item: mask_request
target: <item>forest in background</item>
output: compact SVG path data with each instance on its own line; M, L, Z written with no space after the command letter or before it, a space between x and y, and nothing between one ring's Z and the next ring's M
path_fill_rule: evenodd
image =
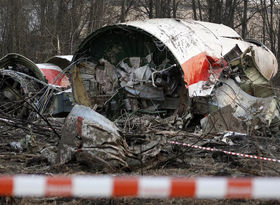
M233 28L245 39L255 39L260 41L269 47L280 61L280 0L0 0L0 56L13 52L19 53L26 56L36 62L43 61L54 55L63 54L72 54L84 38L97 29L105 25L132 20L141 20L149 18L167 18L192 19L224 24Z

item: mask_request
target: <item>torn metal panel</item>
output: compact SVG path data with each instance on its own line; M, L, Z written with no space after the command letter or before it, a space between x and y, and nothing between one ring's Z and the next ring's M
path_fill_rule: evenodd
M271 125L270 124L274 118L279 118L279 112L277 106L277 100L273 97L263 98L259 98L252 96L248 94L244 91L231 79L223 80L221 86L216 88L214 93L216 105L220 108L230 105L234 110L234 116L244 121L253 120L254 118L258 118L267 125Z
M59 67L53 64L47 63L42 63L40 64L36 64L37 66L42 72L48 81L48 83L54 85L66 88L69 87L70 87L70 83L67 77L63 72L63 70Z
M255 60L254 55L255 51L254 51L252 46L248 47L242 54L242 52L237 44L231 51L223 57L229 62L229 66L224 73L225 77L229 78L234 79L243 90L249 94L256 97L269 97L274 95L274 91L272 87L271 82L265 78L259 70Z
M72 93L72 89L68 89L54 94L52 97L52 99L48 106L47 111L46 110L45 114L50 114L50 115L55 117L60 116L66 116L72 110L73 106L73 100Z
M261 73L267 80L271 80L276 74L278 71L278 64L277 60L275 56L270 50L265 47L241 40L230 39L226 39L223 43L223 50L222 54L224 55L228 53L234 46L238 45L242 52L244 52L248 47L252 46L252 50L253 50L255 54L254 53L255 62L256 60L258 66L257 67L258 69ZM265 58L262 57L265 56Z
M112 119L115 119L128 111L133 113L140 112L145 112L159 115L163 117L169 116L175 113L181 116L187 116L188 112L199 116L199 121L203 116L211 114L230 105L233 110L231 117L242 122L257 118L268 126L273 120L278 118L278 110L269 81L276 74L278 65L275 56L267 48L252 41L245 41L232 29L226 26L212 23L193 21L185 21L173 19L150 19L150 20L130 22L103 27L90 35L83 41L74 55L73 62L79 62L73 73L72 80L74 91L75 101L79 103L90 107ZM225 85L234 83L232 91ZM261 56L268 56L265 61L261 61ZM182 98L183 89L186 95ZM202 102L207 106L200 106ZM200 107L204 108L199 111Z
M226 26L220 24L216 24L205 22L198 22L201 24L211 31L218 38L222 45L222 55L224 55L230 51L235 45L238 45L243 53L247 48L251 46L253 47L253 51L252 56L253 57L255 62L256 62L256 67L264 77L268 80L269 80L277 74L278 70L278 63L276 58L272 52L264 45L262 43L258 42L255 40L251 40L245 41L234 31L230 28ZM266 56L265 58L262 56Z
M0 110L6 113L8 113L19 118L26 118L29 114L30 113L27 108L28 104L31 103L31 99L28 99L35 94L40 87L38 84L31 79L14 70L0 70L0 96L1 108Z
M211 83L210 83L207 81L200 81L196 83L189 86L188 87L189 95L190 97L205 96L210 96L210 95L212 92L215 86L215 84Z
M189 90L189 96L191 97L202 96L208 96L211 94L213 89L215 85L218 81L221 73L226 66L227 66L227 62L223 59L215 59L211 57L206 55L206 51L193 57L184 63L183 67L184 75L185 82L187 83L187 87Z
M87 106L88 107L92 107L95 103L94 99L90 98L93 95L97 95L97 90L96 83L97 85L95 74L95 70L96 64L90 63L85 64L85 62L79 65L75 65L71 71L72 83L73 95L76 102L76 103ZM85 65L88 69L84 69Z
M114 93L115 89L118 85L117 84L117 75L115 66L111 64L111 63L104 59L100 59L99 64L101 65L97 66L97 67L95 71L96 73L96 82L99 83L100 87L100 88L104 94L108 94L110 95Z
M206 52L205 52L198 54L198 55L191 58L190 60L186 62L184 67L185 67L184 71L185 83L186 81L188 85L191 85L200 81L208 81L209 77L209 72L208 72L210 64L206 56Z
M59 67L63 70L70 65L71 62L73 57L72 55L56 55L58 56L54 56L48 59L46 62L47 63L53 64Z
M264 77L268 80L269 80L277 74L278 70L278 64L276 59L272 52L269 50L259 46L253 46L252 52L252 56L254 60L256 67Z
M19 54L15 53L10 53L0 59L0 68L3 69L15 70L19 72L25 73L40 80L40 81L47 82L43 72L39 69L37 65L29 59ZM17 64L21 65L22 66L17 66Z
M191 58L205 52L209 56L216 58L220 58L226 54L237 44L243 53L251 45L255 53L254 57L260 73L269 81L276 73L278 68L276 59L272 52L265 48L249 42L243 41L241 37L232 29L227 26L205 22L193 21L185 21L173 19L152 19L150 20L129 22L110 26L106 26L100 29L89 36L82 43L74 56L74 60L77 60L81 57L92 57L97 61L102 58L104 58L114 65L115 65L123 59L127 57L143 57L155 51L157 56L161 56L161 53L169 53L169 59L179 66L188 78L197 78L192 75L199 75L195 72L186 72L190 69L188 63ZM259 56L268 56L265 61L261 61ZM193 90L201 90L202 86L196 85ZM189 92L191 98L194 92ZM134 35L133 39L128 35ZM210 90L204 94L210 94ZM142 42L141 46L138 42ZM125 41L125 45L122 41Z
M240 80L240 87L249 94L256 97L269 97L274 95L274 92L272 88L271 82L266 80L261 74L255 67L249 67L245 69L244 68L244 73L245 73L248 80L243 78L243 79Z
M28 117L28 113L27 110L38 110L38 112L47 114L51 112L46 111L46 109L51 103L49 103L54 93L57 93L70 86L70 83L67 77L64 73L61 68L53 64L46 63L38 64L33 63L32 61L21 55L14 53L5 55L0 61L1 75L0 89L1 93L0 98L5 102L8 107L3 110L7 109L11 111L11 113L13 109L13 115L20 117ZM56 112L56 113L60 110L64 112L66 109L60 109L58 106L57 109L52 106ZM17 111L16 111L19 104L22 109L21 114ZM65 103L65 98L59 103ZM52 104L55 105L55 102ZM55 97L52 99L56 99Z
M65 163L70 160L77 151L84 152L91 157L90 158L98 161L104 165L102 166L111 166L115 167L120 166L127 166L125 159L128 155L128 150L126 142L120 134L118 129L115 124L103 116L91 109L87 107L80 105L75 105L74 107L66 119L62 132L62 137L59 145L58 160L61 163Z

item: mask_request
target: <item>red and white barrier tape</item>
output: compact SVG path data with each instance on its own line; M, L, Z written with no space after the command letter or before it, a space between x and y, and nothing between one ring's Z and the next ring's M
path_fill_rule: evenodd
M215 148L205 147L200 146L191 144L178 142L174 141L168 141L169 144L173 144L185 146L194 148L204 150L216 152L216 151L225 153L225 154L237 156L245 158L256 159L267 161L277 162L280 163L280 161L279 159L263 157L257 156L255 155L251 155L239 153L227 151L220 149Z
M245 198L280 199L280 178L234 178L204 177L192 178L152 177L133 177L91 176L56 176L20 175L15 176L0 176L0 196L35 197L48 197L52 196L63 197L128 197L151 198L183 197L206 198Z

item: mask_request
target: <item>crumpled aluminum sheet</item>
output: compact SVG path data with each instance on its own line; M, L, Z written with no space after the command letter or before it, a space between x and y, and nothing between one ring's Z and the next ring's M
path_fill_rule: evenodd
M277 108L277 102L274 97L262 98L255 97L250 95L245 92L231 79L227 79L225 80L221 80L222 86L218 87L215 91L214 96L215 94L216 102L218 107L224 107L230 105L234 110L234 116L245 121L250 120L255 117L258 117L261 121L269 126L274 118L279 118L279 112Z
M209 56L217 57L221 57L227 53L237 44L243 52L250 46L253 46L253 50L255 50L255 58L260 71L266 79L270 80L274 76L275 76L278 70L278 64L276 58L272 52L265 47L258 46L249 42L244 41L233 29L224 25L198 21L190 21L170 19L151 19L153 20L127 22L119 25L129 25L145 31L159 39L173 54L182 66L188 60L192 57L202 52L206 51ZM262 56L266 56L265 60Z
M78 152L87 155L89 159L99 162L99 166L115 167L122 166L126 167L128 166L125 160L129 153L128 147L124 139L120 134L118 129L115 124L103 116L91 109L87 107L80 105L75 105L71 112L66 119L62 131L62 137L59 144L58 156L57 157L58 162L62 164L70 161L74 154Z

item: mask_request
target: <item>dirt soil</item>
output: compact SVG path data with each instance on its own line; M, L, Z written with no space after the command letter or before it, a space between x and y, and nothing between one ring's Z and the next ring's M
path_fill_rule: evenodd
M44 148L57 145L58 139L55 134L40 133L39 128L34 133L31 128L29 132L31 139L27 146L20 151L16 147L11 146L11 142L18 142L26 138L28 131L8 125L2 122L1 126L0 143L0 174L37 174L50 175L57 174L61 175L86 174L140 175L155 175L178 176L192 177L203 176L230 176L235 177L252 176L279 176L280 170L280 165L279 163L242 158L225 154L220 152L212 152L175 145L169 145L164 139L160 143L160 149L159 154L146 160L145 163L137 164L129 169L103 170L96 170L93 165L83 161L79 161L74 159L68 163L63 165L53 165L40 153ZM213 147L225 150L280 159L279 140L277 137L267 137L263 136L253 137L247 136L231 138L234 145L229 145L221 141L223 135L211 136L201 136L193 132L173 130L173 131L164 125L167 128L159 127L152 127L155 135L157 133L166 139L170 139L182 142L192 143L207 147ZM0 204L88 204L280 204L280 201L246 200L210 200L188 199L143 199L129 198L95 199L61 198L57 197L47 198L30 198L0 197ZM59 123L55 122L56 129L60 135L63 118ZM131 133L123 134L129 142L133 137ZM139 129L139 133L145 134L145 131ZM139 136L135 131L134 136ZM47 125L40 125L43 127ZM164 130L169 132L162 132Z

